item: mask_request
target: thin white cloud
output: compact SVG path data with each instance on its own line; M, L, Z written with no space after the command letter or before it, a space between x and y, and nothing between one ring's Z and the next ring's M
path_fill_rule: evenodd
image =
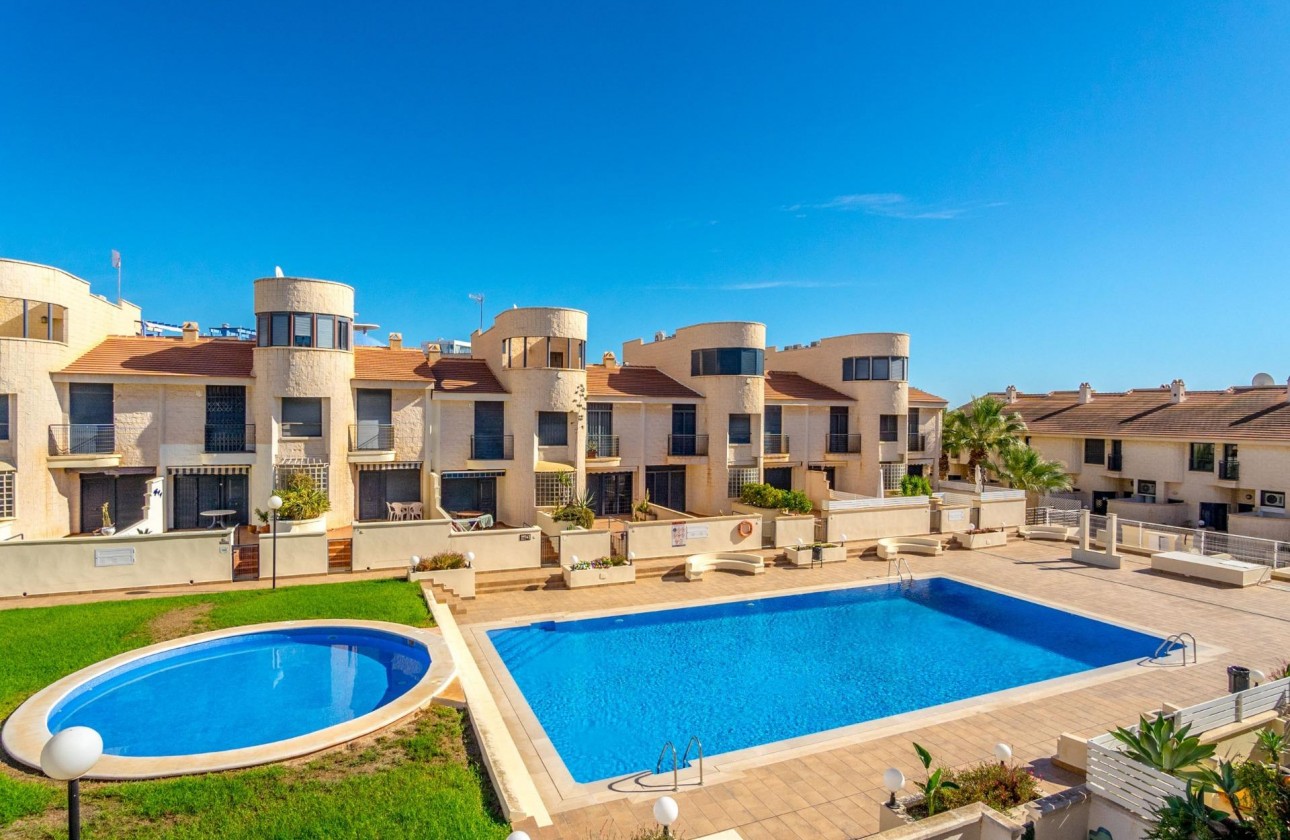
M854 286L854 283L799 280L763 280L759 281L741 281L725 283L697 285L669 285L653 287L662 290L680 290L693 291L697 290L712 291L755 291L790 288L799 289L837 288Z
M824 202L795 204L784 207L784 211L793 213L799 218L807 215L806 211L827 211L860 212L870 215L892 218L918 220L950 220L959 218L972 210L1000 206L1005 202L995 202L950 206L930 206L917 204L901 193L863 193L840 195Z

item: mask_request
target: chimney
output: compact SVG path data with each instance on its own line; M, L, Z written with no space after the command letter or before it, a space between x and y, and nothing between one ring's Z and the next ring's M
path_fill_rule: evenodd
M388 336L388 348L391 350L403 350L403 337L401 333L395 332L391 332Z
M1290 378L1287 379L1286 396L1286 401L1290 403Z
M1018 389L1013 385L1008 385L1005 392L1006 398L1006 402L1009 404L1015 404L1018 400Z
M1093 400L1093 390L1088 382L1084 382L1080 384L1078 402L1080 404L1087 404Z
M1183 402L1187 399L1184 380L1180 379L1175 379L1170 383L1171 401L1175 405Z
M197 342L199 333L199 327L197 322L187 321L182 323L182 343L188 344Z
M603 366L609 371L613 371L618 369L618 363L615 354L611 351L607 351L603 354L602 361Z

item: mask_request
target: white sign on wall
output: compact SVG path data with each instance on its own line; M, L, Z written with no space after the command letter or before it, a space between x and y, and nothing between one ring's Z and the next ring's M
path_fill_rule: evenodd
M699 525L686 525L686 537L691 540L707 538L709 535L709 526L704 523Z
M961 509L951 509L944 511L947 520L953 522L958 522L963 520L967 510Z
M682 547L686 546L687 527L682 523L677 523L672 525L671 532L671 543L672 547Z
M95 549L94 563L96 567L131 565L135 564L135 550L132 546L127 548Z

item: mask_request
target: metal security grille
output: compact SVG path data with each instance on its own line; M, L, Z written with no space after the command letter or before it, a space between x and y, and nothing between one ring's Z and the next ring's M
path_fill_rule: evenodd
M744 484L758 483L758 471L757 467L745 468L737 468L733 467L729 469L727 495L730 499L739 498Z
M329 495L329 463L321 460L305 459L290 459L281 462L275 466L275 487L282 487L287 477L294 474L301 473L309 475L314 481L314 485Z
M12 471L0 472L0 519L15 518L15 485L16 473Z
M550 472L537 472L535 476L535 505L540 506L556 506L566 504L570 499L573 492L572 473ZM562 480L562 476L570 477Z

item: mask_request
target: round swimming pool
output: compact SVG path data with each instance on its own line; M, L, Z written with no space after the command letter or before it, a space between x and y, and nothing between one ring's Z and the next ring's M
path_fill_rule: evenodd
M438 632L382 623L322 621L259 625L194 636L124 654L74 674L30 698L7 723L3 735L6 750L23 762L37 767L41 746L50 735L71 726L90 726L104 737L104 758L89 777L138 778L246 766L306 754L372 732L428 704L453 676L451 659Z

